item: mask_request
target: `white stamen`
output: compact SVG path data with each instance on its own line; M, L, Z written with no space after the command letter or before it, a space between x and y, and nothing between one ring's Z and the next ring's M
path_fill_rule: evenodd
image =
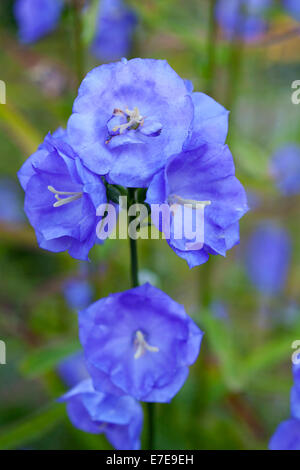
M174 194L175 195L169 196L168 201L169 204L173 204L173 203L181 205L192 205L193 208L198 209L201 204L201 207L211 205L211 201L201 201L189 199L186 199Z
M55 194L55 199L58 201L53 204L53 207L59 207L74 201L77 200L82 197L83 193L81 192L57 191L53 186L48 186L48 190L54 194ZM59 196L67 196L69 197L62 198Z
M150 352L159 352L159 348L158 347L150 346L146 341L143 333L139 330L136 333L136 337L134 342L137 347L134 357L134 359L138 359L144 355L146 351L146 350Z
M130 111L127 107L124 114L123 110L117 109L114 110L114 115L118 116L123 115L127 117L128 118L128 122L124 124L117 126L113 127L113 132L117 132L119 129L119 133L121 134L126 130L132 128L137 129L141 124L141 127L144 123L144 117L140 115L138 107L134 107L134 109Z

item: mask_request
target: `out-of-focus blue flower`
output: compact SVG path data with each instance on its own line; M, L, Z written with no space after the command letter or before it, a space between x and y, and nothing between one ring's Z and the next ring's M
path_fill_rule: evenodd
M130 396L117 397L95 391L91 380L89 379L82 382L63 396L59 401L66 402L68 415L73 425L83 431L94 434L99 434L104 433L112 446L119 450L136 450L140 449L140 437L143 421L143 414L141 405Z
M59 21L63 5L63 0L16 0L14 7L14 14L19 27L19 38L22 43L32 43L51 32L55 29Z
M199 147L189 151L185 151L169 159L165 168L154 177L148 189L146 201L150 204L167 204L171 206L177 205L183 207L182 217L173 217L170 229L165 230L154 218L154 211L152 211L152 219L157 228L165 233L169 231L167 238L169 244L176 254L186 260L190 268L205 263L209 258L210 254L215 255L219 254L225 256L227 251L239 242L239 220L248 210L246 195L243 187L235 176L235 169L233 159L228 146L215 144L204 144ZM204 243L197 244L187 238L187 226L189 221L191 226L196 217L196 213L199 209L195 207L187 208L190 202L206 204L204 211ZM178 233L182 233L182 237L179 237Z
M68 124L68 139L86 166L97 174L106 175L108 182L119 184L129 187L146 187L155 173L161 169L171 155L180 151L188 136L194 113L194 106L186 88L185 83L169 65L166 61L147 59L135 59L128 61L124 59L120 62L103 65L91 71L82 82L78 96L74 103L73 112Z
M269 444L269 450L300 450L300 420L296 419L289 419L289 420L282 422L278 427L275 433L272 437Z
M273 0L219 0L216 7L216 17L218 22L222 28L227 38L231 40L236 39L242 39L248 42L258 39L267 29L267 23L264 16L266 12L273 2Z
M81 164L80 160L69 145L63 140L53 137L49 134L42 145L24 164L17 175L25 192L25 212L36 232L38 242L40 247L54 252L68 251L71 256L78 259L87 260L89 251L96 241L96 226L99 219L96 215L96 208L107 201L106 196L106 190L101 178L91 172Z
M293 370L294 380L296 385L300 390L300 353L299 351L298 360L298 364L294 364L293 366Z
M92 287L88 281L80 279L69 279L64 285L63 292L67 303L70 308L76 310L80 310L87 307L92 302L93 298L93 291Z
M20 193L20 189L18 185L14 180L7 178L0 178L0 221L11 223L21 223L25 221L25 216L24 211L22 207L22 198Z
M160 290L148 284L101 299L79 313L79 325L80 339L84 349L87 367L92 378L95 388L100 391L117 395L129 395L139 400L149 402L169 402L182 387L188 375L188 366L194 363L198 355L203 334L181 306Z
M246 267L247 273L252 283L257 290L267 295L272 295L280 293L284 287L289 270L291 249L291 243L289 235L286 230L270 222L264 222L254 231L250 237L246 250Z
M292 195L300 193L300 146L294 145L287 145L277 150L273 156L271 160L270 167L270 172L273 177L274 178L278 188L284 195Z
M85 363L84 356L82 352L78 352L68 357L61 362L58 366L58 372L60 376L65 383L69 387L73 387L85 379L89 378Z
M221 320L228 321L229 317L228 315L228 311L227 307L223 302L216 300L217 301L213 301L211 305L211 309L214 317Z
M283 2L283 6L289 15L290 15L295 19L298 21L300 21L300 4L299 0L282 0Z
M131 48L133 32L137 22L137 18L133 10L128 8L123 2L122 0L101 0L99 10L95 37L92 44L91 50L94 55L102 61L115 61L127 56Z
M300 421L300 383L294 383L296 384L292 387L291 394L291 415L295 418L299 419Z

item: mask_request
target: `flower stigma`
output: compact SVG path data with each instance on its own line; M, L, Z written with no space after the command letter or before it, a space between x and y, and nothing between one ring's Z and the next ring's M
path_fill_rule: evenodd
M121 135L124 131L131 129L137 130L140 125L141 127L144 123L144 117L140 115L140 113L138 107L134 107L134 109L130 111L127 107L125 111L125 112L120 109L115 109L113 113L114 116L122 116L126 117L127 121L127 123L115 126L113 129L113 132L118 132L118 130Z
M169 196L168 201L169 204L178 204L183 206L186 205L192 205L192 208L195 209L199 209L199 206L201 206L201 210L203 206L206 206L211 205L211 201L207 200L208 201L201 201L190 199L185 199L175 194Z
M146 342L144 334L139 330L136 333L134 343L136 346L136 351L134 357L134 359L138 359L144 355L146 351L146 350L150 352L159 352L159 348L157 347L151 346Z
M56 190L53 186L48 186L48 190L54 194L55 194L55 199L57 200L53 205L53 207L59 207L74 201L77 200L82 197L83 193L81 192L76 192L60 191ZM59 196L68 196L62 198Z

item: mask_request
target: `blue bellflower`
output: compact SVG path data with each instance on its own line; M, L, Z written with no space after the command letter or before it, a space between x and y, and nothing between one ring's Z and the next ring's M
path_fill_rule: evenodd
M135 13L125 5L122 0L101 0L97 22L96 33L91 48L92 53L103 62L115 61L127 56L131 48L133 32L137 22L137 19Z
M271 222L263 222L252 234L248 242L246 250L246 268L248 276L255 288L264 295L272 295L279 294L284 288L288 273L290 264L291 244L290 238L287 232L282 228L277 226Z
M59 375L65 384L69 387L73 387L85 379L90 378L85 364L84 355L81 351L77 353L73 354L65 359L59 363L58 367L58 371Z
M68 250L69 254L76 259L87 260L89 251L96 242L96 226L99 220L96 216L96 208L107 201L105 187L100 177L92 173L81 164L80 160L69 145L62 139L53 137L49 134L42 145L24 164L17 175L25 192L25 212L36 233L38 242L40 247L53 252L60 252Z
M285 421L280 424L271 439L269 445L269 450L300 450L300 420L292 418Z
M115 183L130 187L147 187L155 173L161 169L171 155L180 151L189 134L190 128L194 113L194 107L184 82L165 60L135 59L128 61L124 59L120 62L103 65L90 71L82 83L68 125L68 139L87 167L95 173L106 176L109 183Z
M229 40L238 39L242 39L248 42L257 40L267 29L267 23L264 17L266 12L273 2L273 0L219 0L216 7L216 17L219 24L223 30L226 36Z
M76 386L58 400L67 403L67 413L73 425L77 428L85 432L96 434L104 433L111 445L118 450L140 450L140 437L143 421L143 413L141 405L130 396L117 397L95 391L91 380L87 379Z
M276 151L271 160L270 167L270 172L275 181L277 186L281 193L287 196L290 195L300 194L300 146L294 145L288 145L283 147L282 147Z
M298 21L300 21L300 4L299 0L282 0L284 9L286 10L288 14Z
M14 13L19 29L19 38L22 43L33 43L54 30L59 22L63 6L63 0L16 0L14 7Z
M181 232L184 235L184 225L188 219L172 218L168 242L177 255L186 260L190 268L204 263L209 259L209 255L226 255L226 251L230 249L239 242L239 220L248 210L246 195L243 187L235 176L235 169L232 156L227 145L205 143L192 150L187 150L169 159L165 168L154 177L148 189L146 201L151 204L185 205L183 214L187 212L188 204L199 203L205 204L204 213L204 243L199 245L199 249L184 236L182 238L176 237L178 230L177 224L182 224ZM192 219L198 209L195 207L190 209L190 218ZM161 224L154 221L158 229L164 232L164 228Z
M182 306L174 301L162 291L147 283L139 287L98 300L87 309L80 312L79 317L79 325L80 339L84 349L87 367L96 389L105 393L111 393L115 395L129 395L139 400L147 402L169 402L182 387L188 375L188 366L194 363L199 353L203 333L189 317Z
M271 439L269 445L270 450L300 450L300 364L294 364L293 368L294 380L294 385L291 391L291 418L281 423L278 427Z

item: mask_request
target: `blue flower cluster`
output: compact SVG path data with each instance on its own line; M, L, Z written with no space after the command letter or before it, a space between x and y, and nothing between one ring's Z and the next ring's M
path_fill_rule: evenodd
M275 0L218 0L216 6L215 15L217 23L219 24L226 38L230 40L241 40L250 43L258 40L268 29L268 16L272 7L277 5ZM299 0L280 0L280 4L285 12L296 20L300 22L300 4Z
M123 60L119 62L101 66L91 71L82 82L66 131L60 129L47 137L37 150L24 164L19 172L19 179L25 191L25 211L36 233L40 247L54 252L67 251L75 258L86 260L90 249L96 242L97 206L111 201L110 190L138 188L148 203L171 205L175 199L176 203L210 201L205 216L204 244L196 249L187 249L185 235L180 239L171 236L169 244L176 254L186 260L191 267L205 263L211 255L224 254L239 241L239 220L248 210L244 188L236 178L233 158L225 142L228 129L228 112L211 98L201 93L194 93L190 82L182 80L166 61L147 59ZM89 376L63 397L72 423L80 429L94 433L104 432L111 443L119 449L139 449L142 420L141 406L138 402L170 402L186 381L190 365L195 362L199 353L203 333L180 305L159 289L147 283L141 286L103 298L86 308L86 289L77 300L83 309L79 314L79 332ZM191 204L191 218L196 208Z
M298 363L293 365L294 383L291 392L291 418L281 423L278 427L271 439L269 445L270 450L300 450L300 361L300 355L298 355L297 361Z
M266 12L273 5L273 0L219 0L216 7L216 18L228 39L241 39L247 42L251 42L257 40L267 29L267 22L265 16Z
M137 18L133 10L124 5L123 0L100 0L98 10L98 15L95 34L90 51L99 59L104 62L109 61L118 60L130 52L132 44L132 38L137 22ZM19 38L22 43L27 44L33 43L55 30L58 25L64 5L64 0L16 0L14 7L15 18L17 22L19 30ZM85 9L90 8L87 2Z

